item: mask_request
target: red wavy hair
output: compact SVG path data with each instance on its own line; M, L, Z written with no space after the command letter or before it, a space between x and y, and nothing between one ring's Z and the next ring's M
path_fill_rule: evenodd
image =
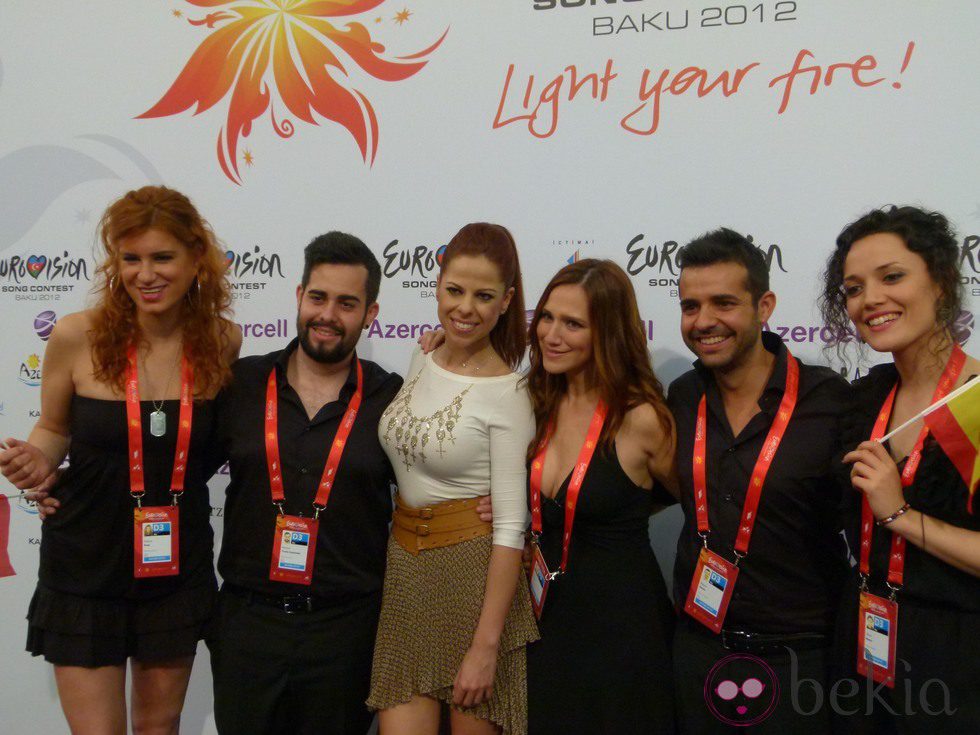
M135 305L120 281L117 244L121 239L140 235L152 229L167 233L182 243L198 257L198 271L194 282L182 301L181 319L184 349L193 367L196 395L212 394L231 378L230 366L221 357L227 352L233 327L230 316L231 298L224 257L220 251L212 229L185 195L163 186L146 186L129 192L108 207L99 224L98 231L105 256L96 269L97 279L94 325L90 335L95 376L99 381L124 389L128 345L141 339Z
M529 460L533 458L551 421L556 417L560 401L568 389L566 375L550 374L544 369L537 329L543 309L552 291L561 285L578 285L585 291L589 305L589 318L592 340L592 361L588 368L587 379L609 409L599 442L609 450L627 412L638 405L649 402L656 411L667 438L673 435L673 422L665 401L663 388L651 365L644 331L631 281L624 271L611 260L583 259L563 267L548 283L535 309L529 331L530 345L530 366L527 376L527 384L536 420L536 435L528 451Z

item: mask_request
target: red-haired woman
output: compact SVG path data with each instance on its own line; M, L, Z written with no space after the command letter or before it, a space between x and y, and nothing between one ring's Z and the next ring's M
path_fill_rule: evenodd
M176 732L197 643L204 635L215 595L209 501L204 466L212 419L210 400L230 376L229 365L239 351L242 335L227 317L230 299L223 258L210 228L184 194L158 185L129 192L107 209L99 225L104 257L97 270L100 280L96 307L62 317L53 330L45 353L40 417L26 442L10 439L0 457L2 473L19 488L34 488L70 455L70 464L53 489L64 506L43 525L38 586L29 608L28 650L52 663L63 709L72 732L126 732L126 664L131 659L133 732Z
M524 456L534 428L528 396L515 370L522 358L527 338L519 260L512 234L499 225L481 223L464 226L446 247L438 281L438 315L446 336L442 345L431 354L415 354L404 386L382 416L378 432L397 475L399 494L393 521L368 705L379 710L381 735L435 735L440 724L440 702L450 705L452 733L522 733L526 731L525 644L537 636L525 584L518 585L526 519ZM490 492L493 504L493 526L476 517L477 498Z
M529 732L534 734L667 733L675 731L670 656L671 610L665 585L648 539L648 520L656 505L674 502L664 488L673 488L674 427L661 386L652 369L632 285L624 272L611 261L587 259L566 266L551 279L536 308L531 326L529 389L538 430L530 449L532 529L531 584L536 605L543 598L539 621L541 639L528 647Z

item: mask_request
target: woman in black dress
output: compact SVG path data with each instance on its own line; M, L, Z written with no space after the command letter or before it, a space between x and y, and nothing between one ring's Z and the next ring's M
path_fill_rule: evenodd
M541 640L528 646L528 695L529 733L565 735L607 733L669 733L675 731L669 643L673 617L663 579L649 543L648 520L655 506L674 502L664 489L673 487L674 428L660 385L651 368L634 292L626 274L612 262L587 259L565 266L548 284L536 308L530 330L531 342L528 382L538 433L530 449L533 538L531 576L532 596L538 598L548 576L558 573L547 585L539 622ZM572 525L567 542L565 528Z
M29 608L28 650L53 664L61 704L72 732L125 732L127 728L126 667L131 658L133 732L176 732L196 648L208 625L215 593L205 451L211 434L211 399L230 376L229 366L241 345L241 333L227 317L230 301L224 258L210 229L186 196L165 187L149 186L128 193L109 207L99 226L105 257L97 269L101 279L95 308L63 316L53 330L45 352L40 417L26 442L10 439L0 455L0 471L20 489L36 487L70 455L70 463L45 503L62 505L43 525L38 585Z
M867 716L848 716L843 730L886 733L980 732L980 701L976 689L980 666L980 522L970 502L973 467L950 455L949 431L957 428L945 420L925 426L921 418L883 444L878 440L980 372L980 361L965 354L957 342L962 294L958 264L961 251L944 215L911 207L891 207L870 212L843 229L826 271L823 309L826 322L843 335L852 322L859 337L878 353L890 353L894 362L877 366L854 383L855 405L843 444L854 449L844 457L855 492L849 494L847 531L850 547L858 561L841 616L838 634L842 665L862 685L856 699L839 709ZM980 387L965 395L975 406L980 400ZM866 686L874 687L877 696L868 696Z

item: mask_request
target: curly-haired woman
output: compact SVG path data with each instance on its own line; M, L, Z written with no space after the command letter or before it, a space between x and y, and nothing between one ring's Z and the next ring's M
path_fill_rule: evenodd
M980 361L964 352L954 338L954 326L961 311L960 248L944 215L905 205L872 210L843 229L826 267L822 308L826 323L838 334L845 335L850 321L861 340L877 353L889 353L893 362L875 366L854 384L850 426L844 427L844 445L854 449L843 460L851 466L846 533L859 562L846 594L838 636L840 652L849 669L877 682L872 693L861 687L843 712L868 702L863 717L847 717L843 724L848 732L891 733L980 732L980 704L975 692L980 658L977 631L980 626L980 521L971 506L972 491L948 436L961 429L948 423L925 426L921 417L902 430L898 428L980 372ZM980 400L980 390L964 395L975 406Z
M54 328L45 353L40 416L26 442L10 439L0 457L0 471L19 488L36 487L70 455L70 463L52 491L65 504L43 526L38 585L29 610L28 650L53 664L62 707L73 732L126 732L125 668L131 659L132 725L134 732L176 732L198 640L204 636L215 593L204 454L211 434L211 400L227 379L241 343L241 333L227 317L230 299L223 258L211 229L185 195L165 187L148 186L126 194L106 210L99 227L103 250L95 308L63 316Z

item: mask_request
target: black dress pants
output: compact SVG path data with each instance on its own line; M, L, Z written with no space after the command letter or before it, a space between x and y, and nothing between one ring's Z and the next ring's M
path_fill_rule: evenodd
M308 612L289 613L265 603L222 590L214 636L208 643L211 654L216 726L221 735L319 734L344 735L365 735L374 717L364 705L369 691L373 649L380 607L380 594Z
M679 731L684 735L713 735L721 733L775 735L828 735L832 729L832 712L828 705L829 679L829 648L782 648L780 652L762 654L739 653L725 648L721 639L699 624L682 616L674 636L673 657Z

